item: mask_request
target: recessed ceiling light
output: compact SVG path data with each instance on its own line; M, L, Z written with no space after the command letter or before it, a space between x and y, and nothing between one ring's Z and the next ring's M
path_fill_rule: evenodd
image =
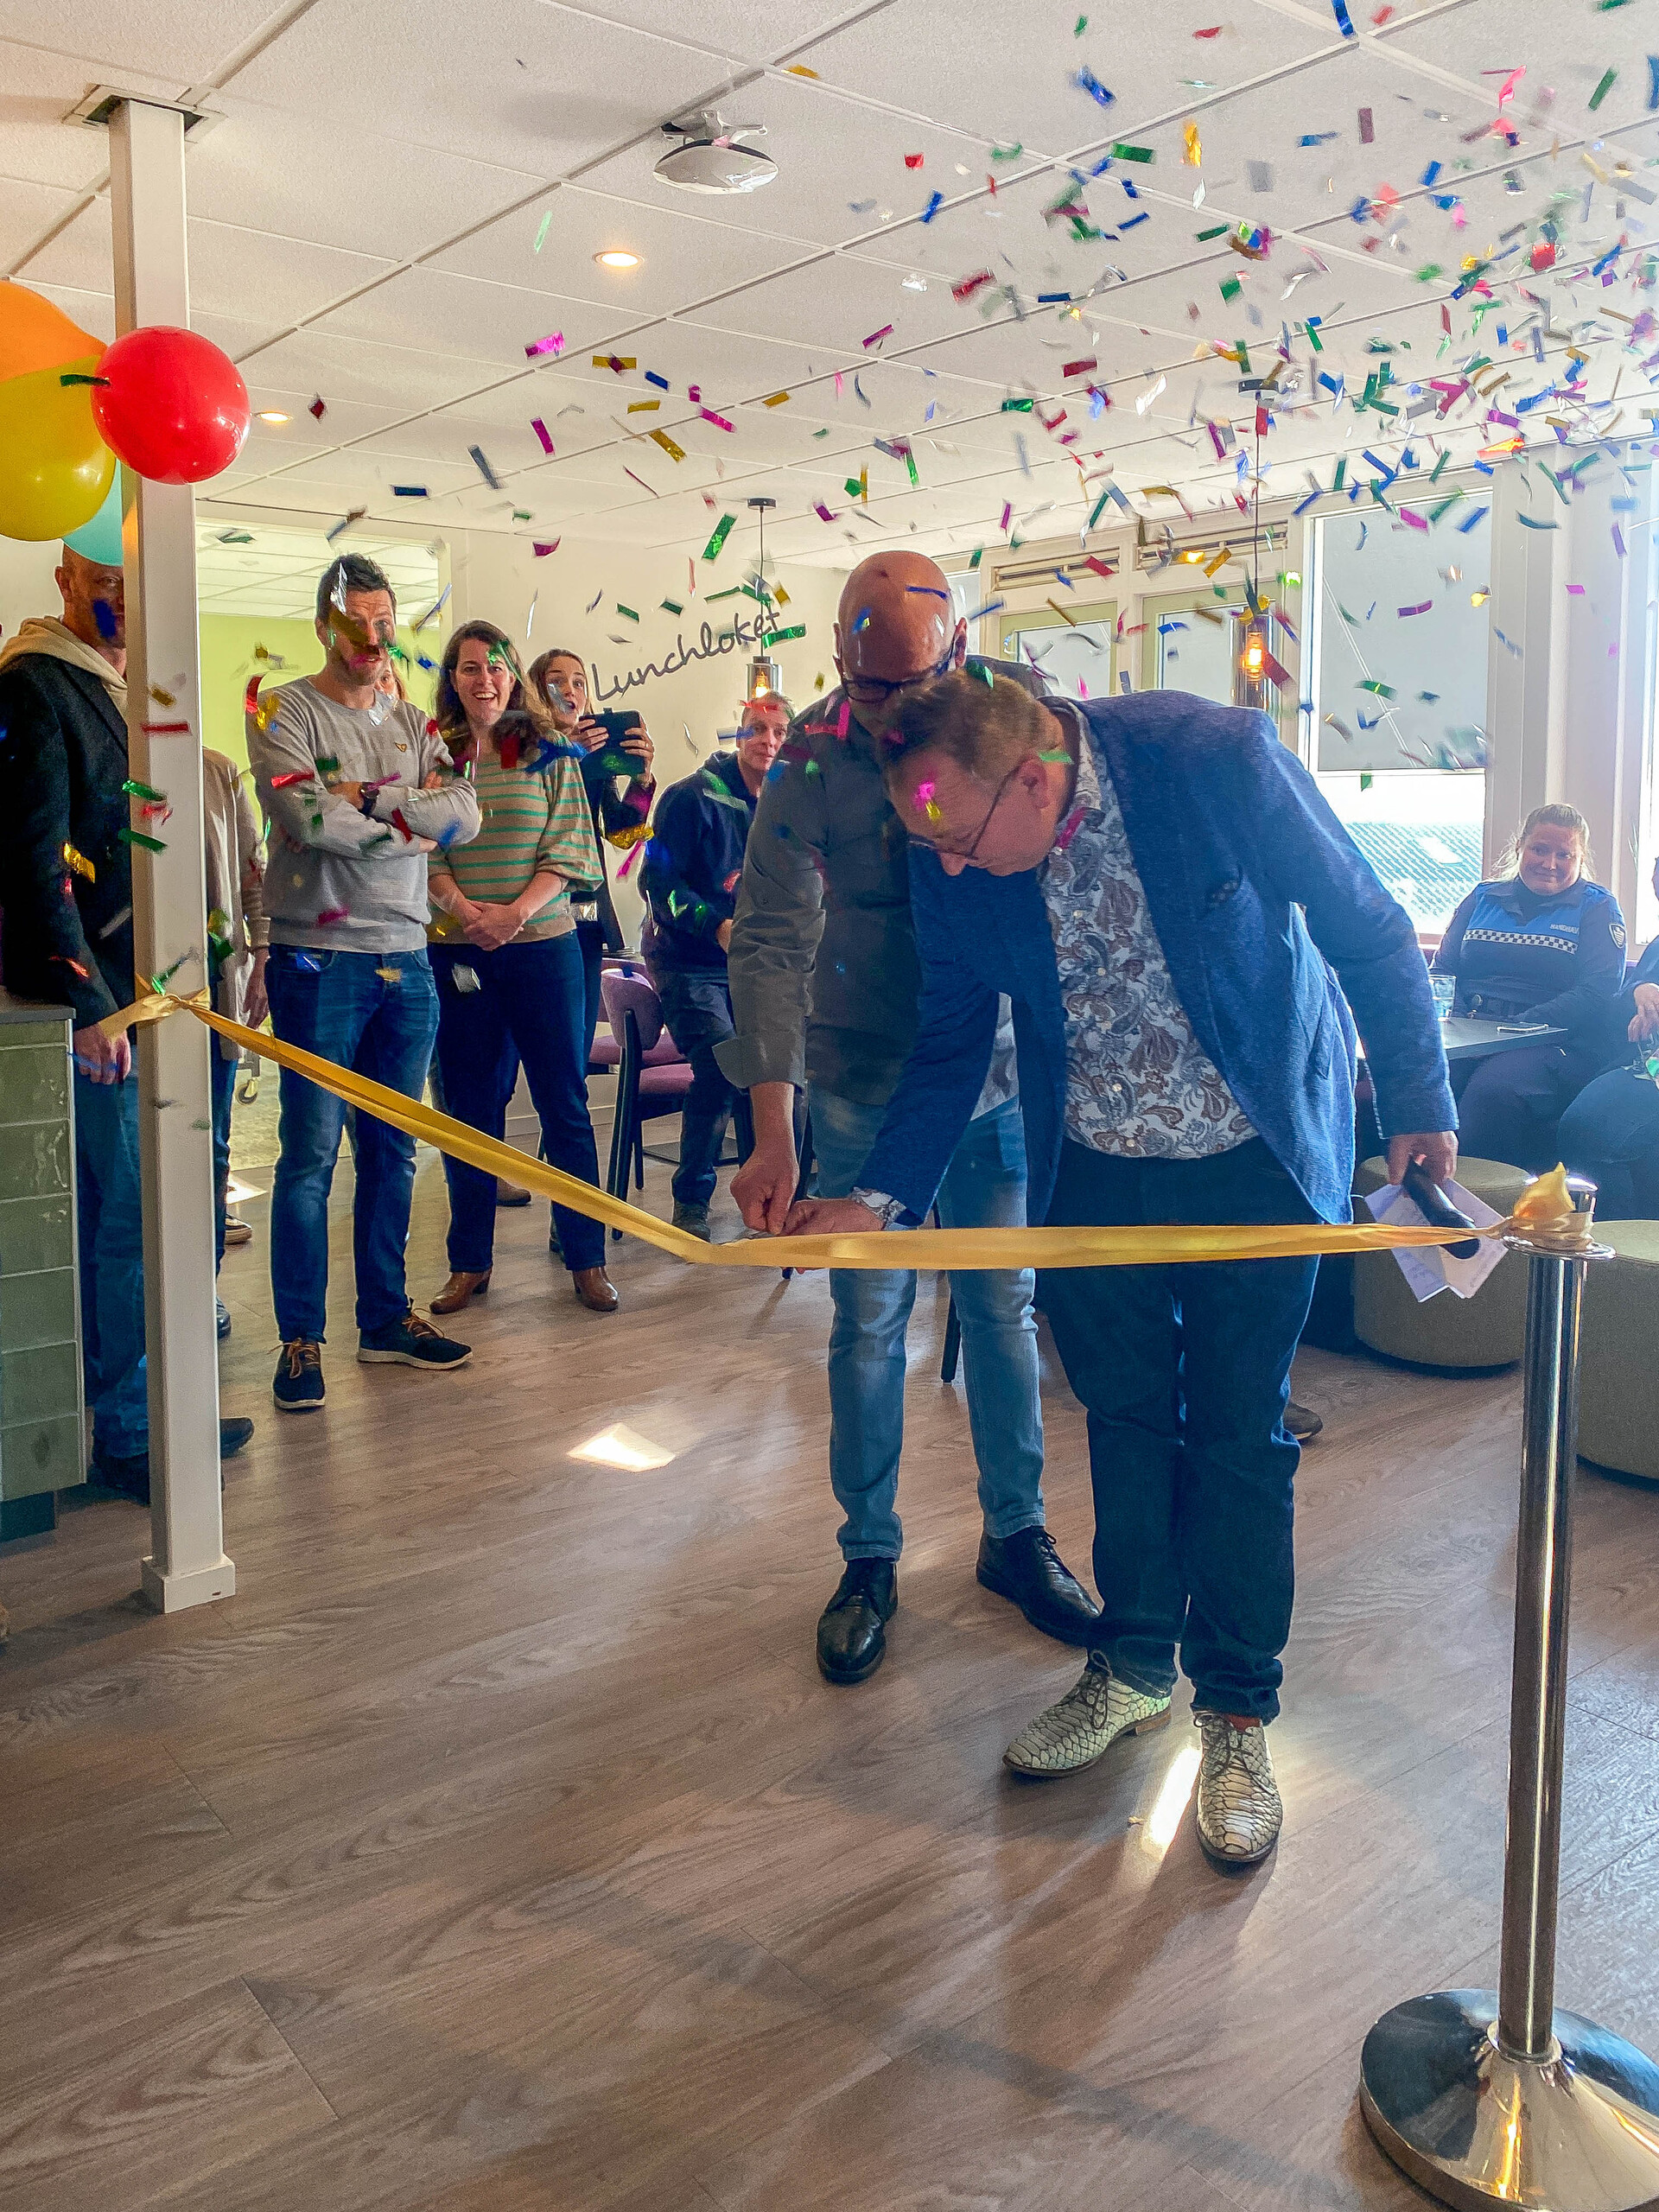
M268 424L276 425L286 423L290 420L290 416L285 412L275 410L265 410L258 411L257 419Z
M618 270L635 268L639 264L639 257L626 250L614 249L600 251L594 257L600 265Z

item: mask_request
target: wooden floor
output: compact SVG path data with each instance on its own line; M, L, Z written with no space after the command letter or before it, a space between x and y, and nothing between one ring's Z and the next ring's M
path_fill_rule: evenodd
M973 1583L977 1525L963 1402L936 1381L943 1308L925 1285L913 1335L901 1599L885 1669L866 1687L833 1691L815 1673L812 1625L837 1572L825 1469L824 1280L699 1279L641 1248L619 1247L620 1319L586 1316L546 1259L543 1212L503 1216L495 1291L467 1320L474 1363L448 1379L353 1363L348 1268L340 1263L325 1413L279 1422L266 1395L274 1351L261 1202L255 1244L228 1255L225 1407L259 1423L226 1498L236 1599L166 1620L132 1597L147 1525L132 1506L92 1502L67 1515L54 1543L0 1558L14 1636L0 1667L0 2209L507 2212L1208 2212L1421 2204L1373 2149L1354 2108L1358 2044L1379 2010L1421 1990L1492 1981L1496 1962L1517 1425L1514 1378L1438 1380L1310 1352L1296 1382L1327 1421L1301 1476L1300 1591L1284 1718L1273 1734L1287 1821L1277 1859L1249 1878L1211 1872L1184 1823L1164 1848L1153 1817L1171 1766L1196 1739L1185 1718L1069 1784L1014 1786L998 1764L1005 1740L1077 1667ZM1586 1476L1580 1501L1560 1999L1659 2050L1659 1497ZM1090 1526L1078 1413L1050 1372L1050 1515L1068 1559L1085 1568ZM419 1297L442 1282L442 1184L429 1158L422 1171L410 1278ZM617 1420L675 1457L656 1471L622 1471L567 1456Z

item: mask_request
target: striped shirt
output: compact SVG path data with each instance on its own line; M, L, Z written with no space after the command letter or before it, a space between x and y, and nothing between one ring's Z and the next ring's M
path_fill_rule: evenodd
M481 818L480 830L473 841L429 856L429 879L448 878L475 904L509 904L519 896L539 872L553 870L566 880L558 893L519 932L515 943L555 938L573 930L569 891L590 892L601 879L600 859L579 764L574 758L557 757L541 771L503 767L494 751L480 751L465 772L475 787ZM461 924L434 905L429 937L449 943L461 938Z

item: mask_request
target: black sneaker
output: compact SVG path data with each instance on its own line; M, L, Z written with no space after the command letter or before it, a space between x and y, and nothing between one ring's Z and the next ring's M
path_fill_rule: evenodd
M325 1400L325 1386L321 1363L321 1342L302 1338L285 1341L272 1386L274 1400L279 1410L299 1414L319 1408Z
M472 1357L471 1348L446 1338L427 1322L410 1312L380 1329L360 1337L357 1357L362 1363L399 1363L429 1371L446 1371L466 1364Z
M247 1443L254 1432L254 1421L245 1417L222 1418L219 1422L219 1454L221 1460L235 1456Z
M150 1501L149 1465L147 1453L120 1455L106 1452L95 1439L88 1476L92 1481L146 1506Z
M232 1332L232 1317L223 1301L216 1297L215 1301L217 1338L221 1341L228 1338Z

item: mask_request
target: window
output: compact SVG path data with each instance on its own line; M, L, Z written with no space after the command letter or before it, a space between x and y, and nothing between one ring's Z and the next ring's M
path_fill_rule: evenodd
M1484 821L1488 623L1484 605L1485 525L1471 538L1446 525L1420 528L1376 507L1322 517L1314 526L1313 767L1325 795L1385 883L1424 934L1437 935L1481 874Z
M1071 619L1048 612L1002 616L1000 626L1000 655L1039 671L1057 692L1072 700L1109 696L1113 688L1113 662L1116 613L1114 602L1096 603L1066 611Z

